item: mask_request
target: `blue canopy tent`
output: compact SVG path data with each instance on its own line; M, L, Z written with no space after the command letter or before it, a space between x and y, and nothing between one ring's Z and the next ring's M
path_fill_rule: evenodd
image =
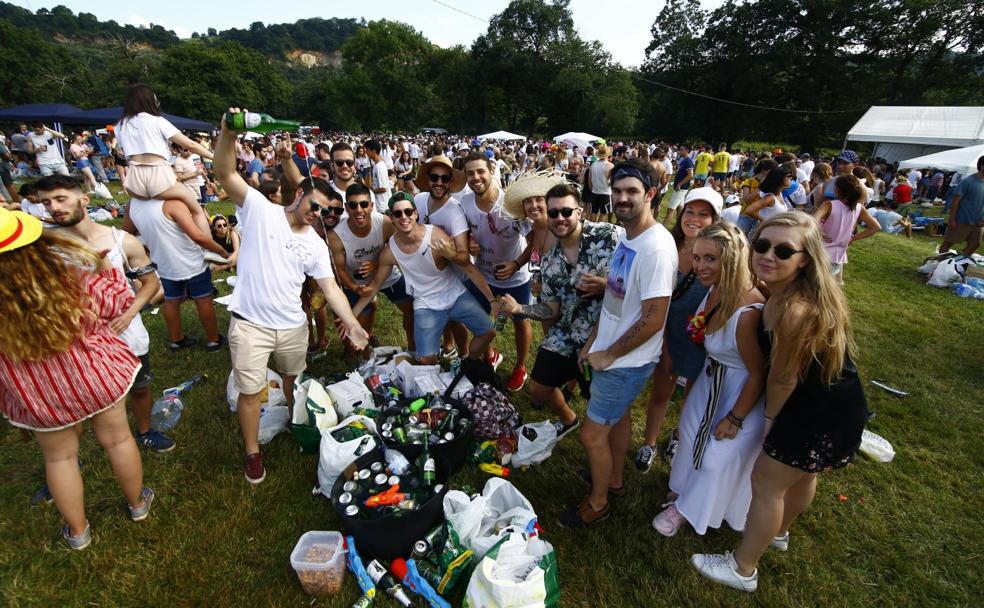
M88 110L78 110L73 113L66 114L63 119L64 124L81 125L104 125L115 124L119 119L122 113L122 106L111 107ZM170 121L177 128L183 130L191 130L210 131L215 128L212 123L174 115L162 113L163 117Z
M51 127L57 131L62 131L62 119L66 116L80 111L79 107L69 104L29 104L0 110L0 121L23 121L27 122L34 121L41 121L47 123L51 123ZM62 155L64 155L64 147L61 140L57 140L57 145Z

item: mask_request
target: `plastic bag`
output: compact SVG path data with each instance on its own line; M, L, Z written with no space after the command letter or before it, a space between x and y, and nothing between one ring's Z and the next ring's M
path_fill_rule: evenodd
M957 257L940 262L931 275L928 284L935 287L945 288L949 287L951 283L959 282L962 278L958 268L959 261Z
M345 380L326 386L325 389L332 400L339 417L344 418L351 414L354 409L359 407L372 408L376 407L371 393L357 372L350 372Z
M369 418L356 415L345 419L335 427L321 430L320 454L318 468L318 491L330 498L332 488L339 475L360 456L368 452L377 446L375 423ZM333 437L333 432L346 426L358 420L373 432L347 442L340 442Z
M261 407L268 407L282 405L286 405L286 398L282 386L282 378L274 371L267 369L267 384L260 394ZM227 383L227 401L230 411L236 412L239 393L236 389L232 372L230 373Z
M113 198L108 188L105 184L101 182L97 182L94 192L95 196L102 199L111 199Z
M330 428L338 424L338 416L330 397L322 386L317 380L308 378L303 379L299 378L295 380L294 393L294 406L291 418L290 428L303 453L317 453L320 445L322 428Z
M112 220L113 218L112 214L108 211L102 208L95 208L88 212L89 218L96 222L104 222Z
M924 274L931 275L936 268L940 262L939 260L927 260L923 265L918 268L918 272Z
M552 545L536 536L515 533L507 535L489 551L477 566L469 582L463 605L469 608L482 608L496 606L515 608L552 608L560 605L560 588L556 558Z
M510 532L523 532L537 516L530 502L509 481L499 478L490 478L486 484L481 495L473 499L463 492L456 490L449 491L444 497L444 510L447 521L451 524L464 545L473 550L478 557L482 557L499 541L501 536Z
M286 430L290 419L290 415L289 408L285 406L270 406L272 407L261 408L258 433L258 444L264 444L269 443L276 435Z
M558 441L556 427L548 421L526 424L517 429L518 448L511 458L511 465L516 466L525 466L539 464L549 458Z
M874 460L886 463L892 461L895 456L895 451L891 444L884 438L868 430L864 430L861 439L860 451Z

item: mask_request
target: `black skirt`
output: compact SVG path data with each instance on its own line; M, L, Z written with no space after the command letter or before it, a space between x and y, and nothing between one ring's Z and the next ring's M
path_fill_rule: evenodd
M852 461L860 445L862 433L868 417L868 411L862 384L852 361L847 356L840 377L834 384L828 385L822 381L819 364L812 364L805 380L801 381L786 402L764 442L763 451L771 457L784 464L813 473L845 466Z

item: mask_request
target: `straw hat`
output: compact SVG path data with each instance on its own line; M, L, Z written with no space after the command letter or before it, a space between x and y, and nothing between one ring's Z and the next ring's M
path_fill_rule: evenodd
M516 219L526 219L526 214L523 203L528 198L538 196L544 196L553 186L565 183L566 179L562 176L556 175L549 171L542 171L538 172L529 172L521 174L506 190L503 204L503 208L507 214Z
M35 216L19 211L11 211L0 208L0 253L11 251L35 242L42 233L42 224Z
M424 192L430 192L431 188L431 184L429 178L429 173L431 168L436 165L441 165L446 167L451 171L452 177L451 183L449 186L449 192L459 192L465 187L466 181L464 173L454 168L451 160L447 157L442 155L432 157L429 161L422 164L418 172L418 175L414 182L418 189Z
M606 158L610 156L610 151L605 143L598 143L595 149L595 156L599 159Z

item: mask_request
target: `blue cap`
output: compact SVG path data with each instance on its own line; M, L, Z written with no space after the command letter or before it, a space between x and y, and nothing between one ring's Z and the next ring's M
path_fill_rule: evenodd
M851 150L844 150L839 154L837 155L836 159L851 163L858 163L860 159L859 155L855 152Z
M494 157L494 151L491 149L486 149L485 154L489 159L495 158Z

